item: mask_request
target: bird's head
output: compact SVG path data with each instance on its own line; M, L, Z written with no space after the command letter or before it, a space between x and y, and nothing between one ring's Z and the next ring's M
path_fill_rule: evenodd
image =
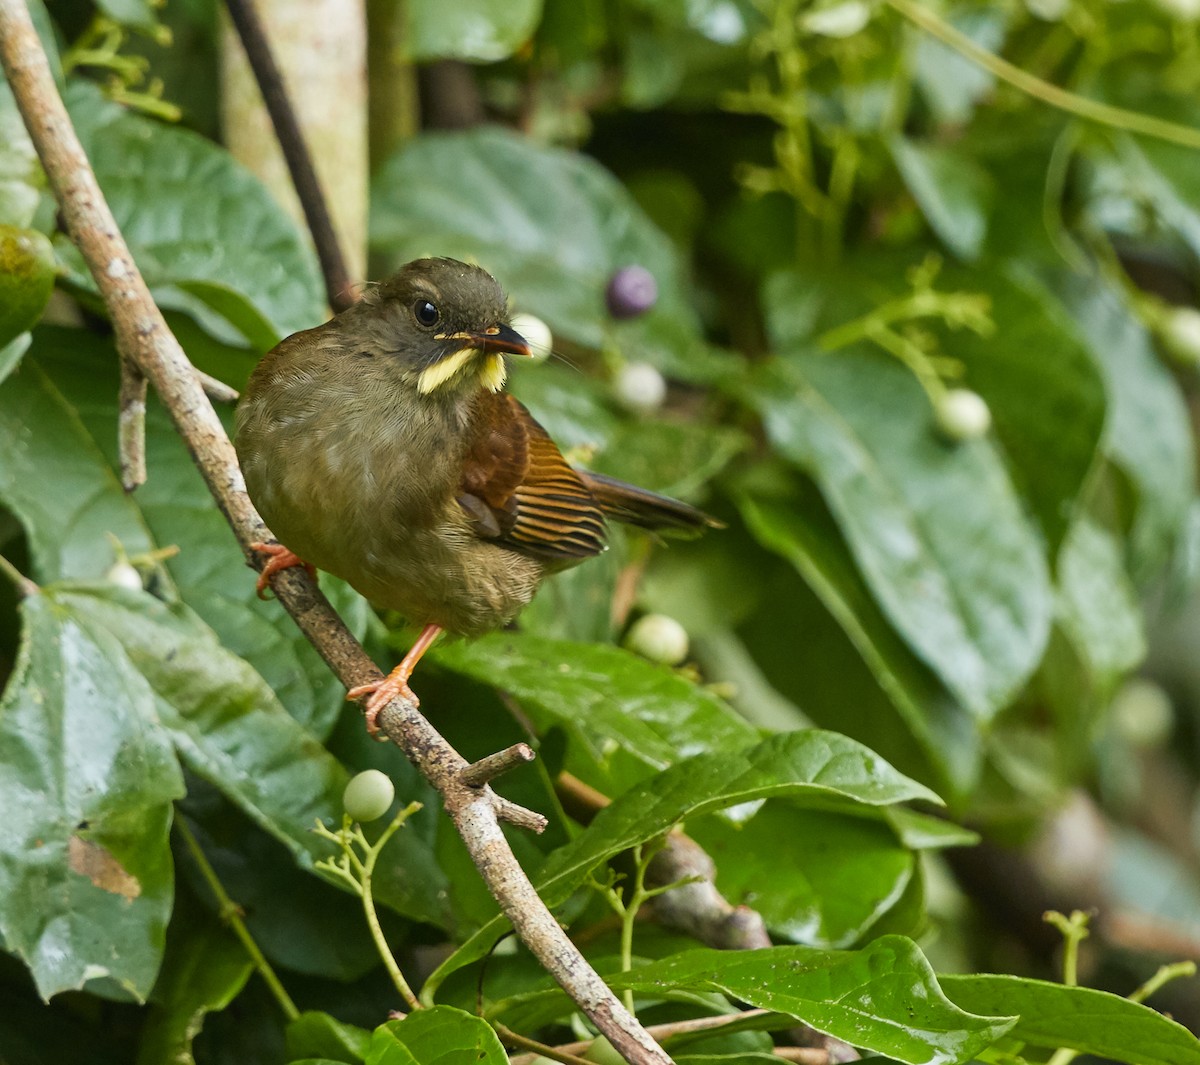
M529 343L507 324L508 314L506 296L497 281L482 268L448 258L414 260L384 281L368 290L359 305L361 312L372 316L385 332L378 334L381 346L401 363L405 375L422 395L451 395L483 388L500 392L507 375L505 355L531 356Z

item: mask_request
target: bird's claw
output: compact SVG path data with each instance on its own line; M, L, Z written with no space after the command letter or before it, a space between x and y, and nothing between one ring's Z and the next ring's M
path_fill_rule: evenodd
M419 706L419 700L408 686L407 677L400 677L393 674L381 680L358 686L348 691L347 700L357 700L368 697L364 707L364 719L368 735L373 738L383 740L377 720L382 709L394 699L400 698L411 705L414 709Z
M267 560L256 582L257 597L266 601L270 578L276 573L295 566L303 566L312 578L316 579L316 569L314 565L303 560L289 549L278 543L255 542L249 545L252 550L267 556Z

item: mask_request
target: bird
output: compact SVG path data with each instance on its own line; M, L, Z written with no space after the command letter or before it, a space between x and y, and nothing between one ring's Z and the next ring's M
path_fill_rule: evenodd
M368 732L378 735L377 713L396 696L420 705L408 683L416 664L441 632L473 638L509 623L530 602L544 577L605 551L608 518L665 534L693 535L721 523L689 504L569 464L547 432L506 388L508 359L531 357L530 345L511 325L506 294L495 278L481 267L446 258L423 258L406 264L386 280L365 287L359 300L321 325L289 336L266 354L253 370L237 409L234 441L248 495L278 541L252 545L268 556L257 586L261 595L275 571L300 564L339 576L371 602L398 611L422 633L387 678L351 689L348 699L363 699Z

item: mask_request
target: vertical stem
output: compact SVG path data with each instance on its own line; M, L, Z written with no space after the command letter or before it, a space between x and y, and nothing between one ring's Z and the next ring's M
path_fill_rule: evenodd
M375 845L367 848L361 872L362 899L365 917L373 940L393 983L411 1011L420 1010L422 1006L406 981L383 934L373 899L372 875L379 855L391 837L411 815L421 809L421 803L415 802L410 804L394 818Z
M310 153L261 22L251 0L226 0L226 5L249 61L286 162L321 264L329 304L336 312L353 302L351 282L343 254Z
M240 907L231 899L183 817L176 815L175 826L218 902L220 917L231 929L242 944L257 970L275 998L288 1021L293 1021L299 1017L299 1011L245 925Z

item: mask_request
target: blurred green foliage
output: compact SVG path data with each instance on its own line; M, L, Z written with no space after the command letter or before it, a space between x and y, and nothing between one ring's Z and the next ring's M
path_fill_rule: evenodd
M468 759L535 735L541 761L501 785L513 799L555 815L545 837L513 836L516 852L601 971L632 993L646 1022L764 1006L767 1017L674 1047L681 1060L756 1061L798 1019L892 1061L1039 1061L1059 1046L1129 1062L1200 1063L1200 1042L1153 1010L1102 992L985 974L937 979L912 937L972 967L969 921L926 894L938 851L974 837L927 815L941 798L955 818L1008 841L1033 832L1081 784L1130 806L1147 771L1112 700L1143 660L1157 615L1194 592L1198 537L1191 402L1200 356L1200 8L1191 0L1017 0L929 5L918 28L904 0L536 0L442 4L397 5L408 63L468 62L488 125L414 135L373 176L370 249L377 275L424 253L475 259L554 332L556 359L515 372L513 388L576 462L696 501L727 523L701 541L668 547L619 532L608 555L550 580L516 631L438 649L417 676L424 707ZM258 603L239 553L162 410L150 404L148 484L128 497L116 477L117 355L84 263L64 235L8 90L0 88L0 226L4 227L0 353L0 555L40 586L33 596L5 580L0 605L0 1057L9 1062L505 1061L488 1019L556 1042L571 1039L572 1006L507 932L432 792L395 750L370 745L327 670L275 603ZM277 339L324 317L320 278L305 236L214 138L215 3L67 0L34 14L58 61L71 114L133 253L195 364L237 386ZM779 947L719 958L694 939L640 922L627 975L600 894L606 865L629 874L628 853L681 823L716 858L718 888L761 912ZM426 803L386 848L375 882L390 945L436 1009L383 1025L394 998L351 896L312 869L329 848L308 832L314 818L336 822L347 776L370 766L392 775L401 801ZM1196 844L1170 845L1126 836L1113 897L1197 935ZM285 1023L218 919L206 875L171 829L182 818L305 1014ZM687 664L674 671L617 646L631 620L650 611L675 616L693 640ZM386 630L354 592L326 576L323 587L380 659L405 644L401 618ZM604 303L610 277L635 263L654 273L659 299L645 315L615 321ZM551 781L564 768L614 801L586 827L563 812ZM970 57L971 42L1034 77L1019 88ZM34 324L50 297L41 245L48 236L58 256L54 323ZM1169 708L1148 749L1200 731ZM666 381L665 402L641 402L632 381L649 366ZM1131 133L1130 111L1164 120L1165 139ZM1186 886L1158 900L1136 874ZM1195 757L1169 764L1194 795ZM1078 117L1078 99L1108 106L1099 123ZM140 589L113 574L132 563Z

